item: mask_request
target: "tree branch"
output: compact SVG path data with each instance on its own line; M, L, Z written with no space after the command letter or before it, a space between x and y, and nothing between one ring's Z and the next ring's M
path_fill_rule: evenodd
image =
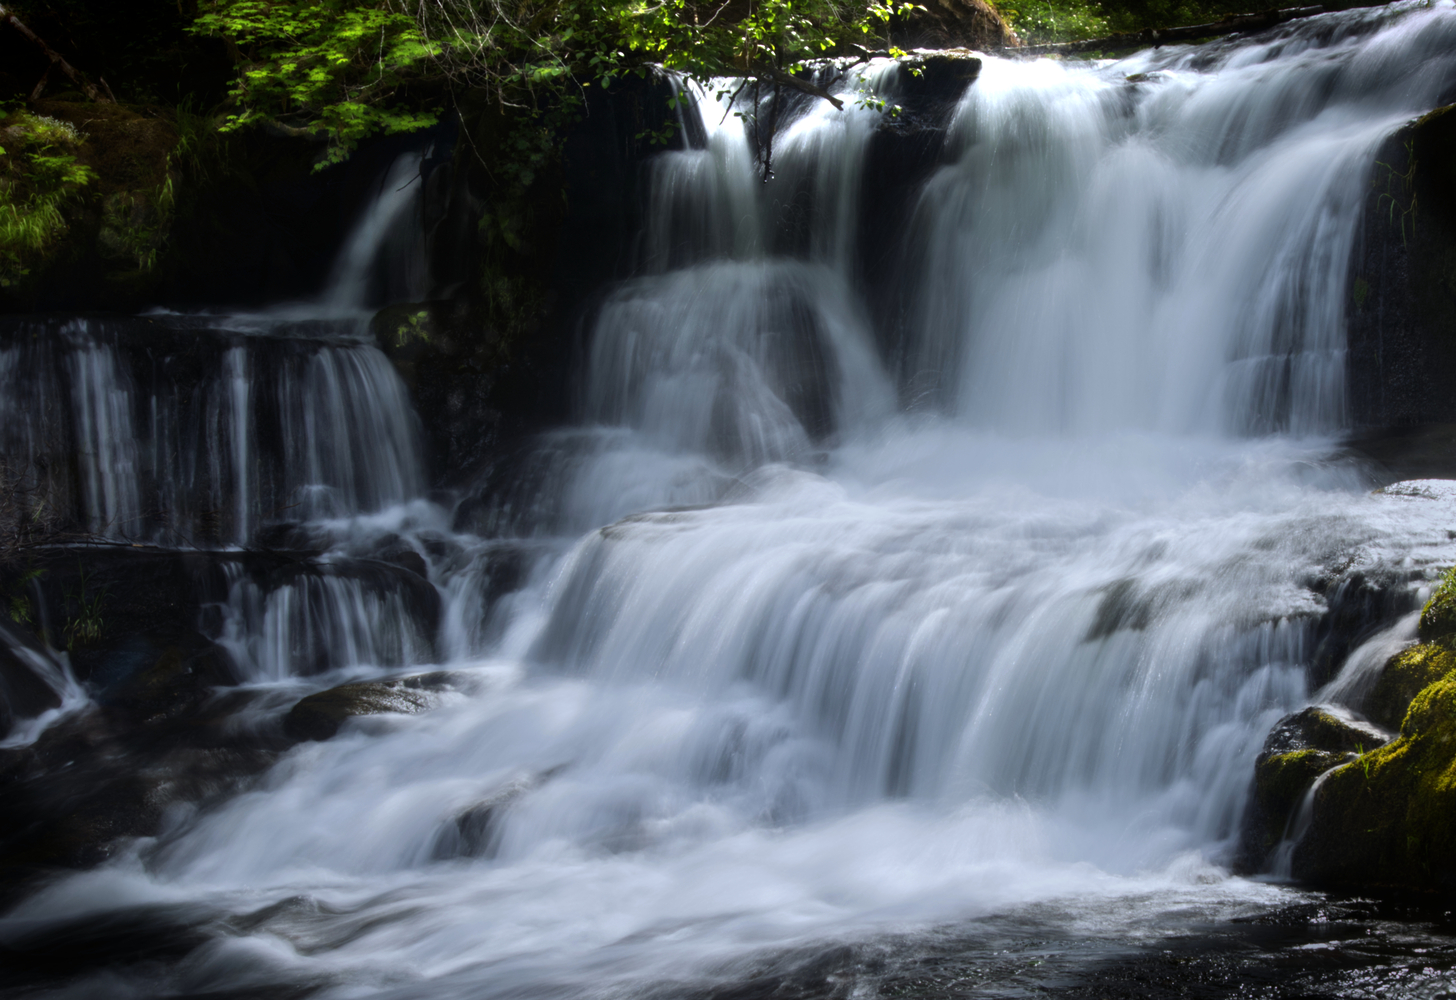
M722 72L724 76L755 79L765 83L779 84L812 96L826 100L838 110L843 110L845 103L826 90L810 82L794 76L776 67L760 64L749 67L738 67Z
M114 96L110 96L110 87L104 95L94 84L88 81L56 51L52 49L40 38L2 5L0 5L0 24L8 23L40 49L51 62L45 74L32 93L32 99L38 98L49 76L50 69L58 66L68 77L83 89L89 99L97 103L115 103Z

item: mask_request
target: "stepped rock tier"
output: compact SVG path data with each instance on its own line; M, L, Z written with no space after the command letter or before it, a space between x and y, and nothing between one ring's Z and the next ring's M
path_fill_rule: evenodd
M0 325L0 990L16 996L581 997L1115 996L1269 984L1277 996L1437 995L1456 965L1449 924L1456 717L1456 412L1452 102L1456 100L1456 7L1407 3L1301 17L1266 32L1088 62L1017 56L1014 38L820 69L812 93L635 79L590 99L546 185L510 204L471 150L490 138L492 108L466 95L457 121L372 143L331 171L271 174L225 220L250 262L201 283L214 251L181 219L168 239L198 252L143 285L50 270Z

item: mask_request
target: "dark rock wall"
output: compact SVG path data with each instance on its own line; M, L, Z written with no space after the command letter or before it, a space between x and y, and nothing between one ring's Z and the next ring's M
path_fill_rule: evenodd
M1384 144L1372 169L1361 239L1352 262L1348 305L1347 399L1351 424L1356 428L1389 428L1456 421L1456 183L1456 105L1440 109L1397 131Z

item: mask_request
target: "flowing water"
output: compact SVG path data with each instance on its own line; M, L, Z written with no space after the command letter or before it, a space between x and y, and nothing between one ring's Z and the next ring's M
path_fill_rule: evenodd
M954 109L939 159L902 220L893 278L903 308L887 322L866 301L859 210L875 110L799 105L776 139L774 179L763 184L741 122L712 96L697 96L696 146L654 160L638 277L614 288L594 315L577 425L547 435L485 535L454 533L450 512L424 500L404 391L377 350L354 342L287 354L266 395L246 338L227 349L204 393L214 489L234 503L230 541L268 520L247 414L272 399L292 479L266 496L299 495L312 531L344 555L386 537L416 550L444 601L438 636L420 635L390 596L326 574L268 594L239 579L218 628L256 687L298 691L441 661L453 678L434 711L356 720L332 741L300 745L243 795L173 817L168 831L102 868L54 883L0 921L9 943L65 927L127 926L185 943L157 960L81 975L64 994L450 997L1132 995L1185 960L1203 983L1266 975L1259 949L1288 948L1261 995L1442 995L1456 953L1441 935L1228 871L1258 747L1277 718L1311 702L1324 616L1342 578L1384 578L1415 608L1438 568L1456 562L1449 493L1432 485L1378 495L1333 445L1343 425L1345 280L1377 146L1396 126L1435 105L1456 75L1456 10L1443 4L1320 16L1254 40L1165 48L1102 64L990 58ZM68 356L85 509L101 531L145 507L130 470L158 466L116 395L122 378L103 350L79 342ZM1321 697L1354 702L1371 665L1408 636L1409 620L1390 620ZM341 274L375 266L365 246L398 219L400 175L349 246ZM894 68L873 66L836 84L895 93ZM1228 930L1277 927L1301 910L1328 933ZM353 276L335 281L336 301L366 294ZM1385 951L1347 938L1420 939Z

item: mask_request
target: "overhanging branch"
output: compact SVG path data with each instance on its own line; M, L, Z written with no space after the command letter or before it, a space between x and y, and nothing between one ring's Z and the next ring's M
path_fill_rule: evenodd
M9 24L40 49L50 62L44 74L31 95L32 99L38 98L42 92L52 69L58 67L85 92L88 98L97 103L115 103L115 99L103 78L97 77L101 84L107 90L104 94L93 84L87 80L56 51L52 49L39 37L2 5L0 5L0 24Z

